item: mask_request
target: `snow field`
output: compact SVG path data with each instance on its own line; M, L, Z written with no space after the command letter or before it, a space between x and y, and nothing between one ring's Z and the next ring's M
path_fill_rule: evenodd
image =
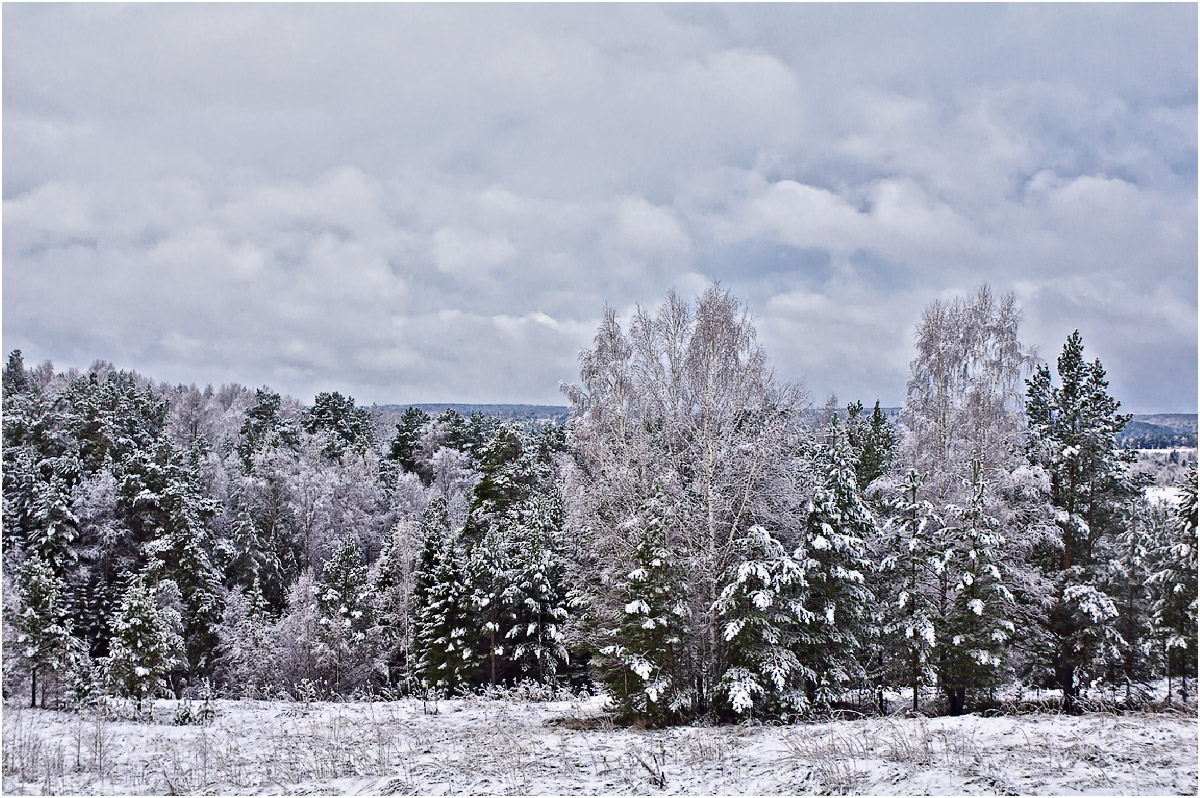
M657 730L614 728L603 714L604 699L523 703L467 698L424 705L418 700L366 703L215 702L217 717L210 726L172 726L176 701L156 701L153 722L103 721L93 716L6 706L3 721L4 793L167 794L807 794L1197 794L1197 729L1195 712L1113 715L905 718L901 716L787 726L686 727Z

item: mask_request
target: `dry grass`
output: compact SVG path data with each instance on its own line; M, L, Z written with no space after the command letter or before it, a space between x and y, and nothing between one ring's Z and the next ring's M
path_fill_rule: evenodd
M690 727L656 730L614 728L596 701L524 704L478 699L440 701L437 715L424 713L420 700L382 703L264 702L219 702L211 725L173 726L174 702L158 702L152 717L135 720L98 711L76 714L11 707L3 714L4 793L236 794L318 792L525 794L816 793L834 794L1147 792L1196 794L1195 718L1176 714L935 718L873 718L792 726Z

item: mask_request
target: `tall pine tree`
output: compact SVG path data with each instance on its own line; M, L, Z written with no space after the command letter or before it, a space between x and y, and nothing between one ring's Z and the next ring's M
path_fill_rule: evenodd
M1039 367L1028 382L1026 409L1028 419L1027 458L1049 475L1051 512L1060 534L1051 544L1041 546L1035 556L1052 586L1044 612L1037 616L1042 633L1040 658L1063 693L1064 705L1069 707L1078 695L1084 678L1098 677L1113 654L1120 632L1112 625L1118 614L1111 598L1100 589L1103 542L1121 527L1123 505L1140 491L1140 483L1128 470L1135 454L1117 449L1116 437L1131 416L1118 414L1119 403L1108 395L1105 373L1098 359L1090 364L1084 360L1082 338L1077 330L1070 335L1056 363L1060 386L1053 386L1048 366Z

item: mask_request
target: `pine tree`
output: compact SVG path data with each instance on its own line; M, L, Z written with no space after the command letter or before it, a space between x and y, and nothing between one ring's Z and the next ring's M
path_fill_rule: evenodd
M143 575L139 574L132 579L122 598L119 611L109 620L112 632L109 655L103 663L110 682L119 694L134 699L139 712L145 699L154 697L167 687L166 675L179 663L184 644L177 631L181 620L173 609L159 607L160 596L158 589L149 585Z
M390 443L388 454L388 459L396 461L406 473L418 473L418 457L422 432L430 420L428 414L416 407L409 407L404 412L395 427L395 434ZM431 474L421 476L427 485Z
M39 675L42 679L42 707L46 705L47 684L69 668L72 656L78 647L72 635L72 626L65 607L63 583L48 563L35 553L31 555L20 565L17 575L18 606L7 620L16 634L15 640L17 652L30 674L31 706L37 706Z
M362 456L374 445L375 435L370 409L356 406L353 397L344 397L338 392L331 393L323 392L316 396L313 406L304 413L300 423L306 432L321 436L323 454L329 461L338 462L347 450Z
M1059 534L1052 545L1042 545L1034 557L1054 587L1038 620L1043 632L1039 656L1062 691L1064 705L1070 708L1084 680L1099 676L1114 657L1119 659L1119 631L1111 625L1118 616L1113 600L1099 589L1105 539L1121 528L1123 506L1140 491L1141 482L1128 471L1134 454L1118 450L1114 440L1131 416L1116 414L1120 404L1108 395L1104 370L1098 359L1089 365L1084 359L1082 338L1076 330L1068 339L1056 364L1061 386L1053 387L1048 367L1039 367L1029 381L1026 407L1029 429L1025 451L1031 463L1049 473L1050 505Z
M256 390L255 395L256 403L246 411L245 418L239 432L240 439L236 447L244 469L248 472L252 467L255 454L266 449L281 446L295 447L298 443L299 435L294 422L281 416L281 396L265 388Z

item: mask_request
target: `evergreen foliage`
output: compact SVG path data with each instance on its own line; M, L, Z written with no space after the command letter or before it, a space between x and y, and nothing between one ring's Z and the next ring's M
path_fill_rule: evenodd
M279 394L266 389L257 389L255 395L256 403L246 411L245 419L239 431L240 437L236 448L244 468L248 471L252 468L254 455L265 449L282 446L295 447L300 440L293 421L283 418L281 414L281 398Z
M473 649L471 629L472 609L464 575L465 558L457 536L451 531L446 502L442 499L435 499L424 512L421 527L423 542L421 555L415 575L412 602L412 652L414 677L419 683L448 692L458 689L474 678L476 655Z
M824 477L815 489L808 508L804 543L798 552L808 585L803 601L806 629L798 650L799 659L812 672L805 686L809 702L819 706L829 707L850 683L864 674L860 657L870 596L865 580L871 566L867 559L866 541L875 534L875 522L859 491L854 458L847 435L840 429L835 416L831 419L826 443L819 445L816 461Z
M63 583L48 563L34 552L21 564L16 576L17 606L6 620L12 626L17 653L30 676L31 706L37 706L39 677L42 681L42 707L46 706L47 685L69 668L77 646L72 634L72 623L66 612Z
M418 473L418 457L422 432L430 420L428 414L416 407L409 407L403 413L395 428L395 434L389 445L388 458L397 462L405 472ZM428 484L428 477L422 479Z
M157 581L169 580L174 582L182 599L182 631L185 647L187 670L194 674L207 674L213 665L212 658L217 646L217 629L223 613L223 594L220 575L210 560L211 542L206 522L216 512L215 502L204 498L193 480L193 475L176 462L169 443L165 442L160 446L159 467L149 470L133 503L144 520L144 527L152 537L144 546L147 574Z
M374 599L360 548L351 536L347 536L324 565L320 584L316 590L316 603L319 616L320 640L319 661L331 674L332 689L339 693L345 688L353 688L369 677L373 651L372 631L375 625L373 615Z
M1197 471L1194 464L1180 482L1181 498L1160 539L1154 553L1155 572L1147 579L1152 588L1151 621L1163 651L1167 677L1181 677L1180 694L1186 700L1188 693L1188 676L1195 678L1197 670L1197 569Z
M922 477L910 468L887 505L888 519L882 534L888 553L880 560L878 600L886 608L882 614L884 643L896 661L896 681L912 690L912 710L917 712L920 689L937 684L933 665L941 616L937 600L939 579L945 568L944 552L936 545L937 533L944 527L930 502L919 499Z
M991 514L992 499L988 494L980 460L973 460L968 486L969 498L966 507L948 507L946 537L949 548L949 568L955 580L942 620L943 627L937 664L938 684L947 699L952 714L961 714L972 698L1001 684L1005 675L1006 653L1015 628L1010 618L1014 598L1006 583L1004 549L1006 542L998 519Z
M301 423L305 431L311 434L321 434L323 442L322 452L329 460L339 461L347 450L362 456L374 443L375 434L370 412L367 408L356 407L354 399L335 392L324 392L317 395L313 406L302 415Z
M1119 657L1119 632L1112 625L1118 614L1112 599L1100 589L1101 571L1110 539L1121 525L1125 505L1142 487L1128 469L1136 455L1116 449L1115 438L1130 417L1116 413L1120 403L1108 395L1106 375L1098 359L1089 365L1083 358L1083 340L1077 330L1069 336L1056 363L1060 386L1053 387L1048 367L1039 367L1028 382L1027 414L1029 426L1026 448L1029 461L1049 474L1049 502L1059 534L1050 544L1041 546L1035 557L1054 585L1046 619L1043 623L1042 659L1069 706L1084 683L1106 668L1104 662Z
M888 473L893 458L896 445L895 431L881 410L879 401L877 399L870 417L862 418L863 408L861 401L847 406L847 433L857 461L856 476L860 490L865 491L872 482Z
M760 715L775 717L804 710L807 705L805 684L818 682L819 675L796 656L796 642L810 640L806 629L816 620L802 603L807 583L802 565L763 527L754 525L738 544L740 562L727 577L717 604L717 610L726 622L722 635L730 647L730 666L723 675L719 689L732 716L751 716L757 707Z
M112 636L109 655L103 663L110 683L120 695L133 698L139 711L144 701L161 693L167 686L166 676L180 661L184 644L177 631L180 625L178 613L169 607L160 606L161 597L159 588L150 585L144 576L140 574L132 579L122 597L119 609L111 619Z
M691 632L691 618L686 581L670 540L669 524L676 523L668 503L659 495L643 503L641 511L622 526L632 547L632 570L615 577L612 594L617 604L599 618L599 675L616 701L619 715L652 724L678 722L693 714L698 697L690 674L695 665L686 644Z
M565 645L564 626L569 614L565 585L565 566L562 542L563 509L560 495L552 489L548 494L535 494L515 510L512 528L514 547L510 577L500 599L511 613L503 636L510 658L524 678L532 678L542 685L553 683L561 665L569 663L570 657Z

